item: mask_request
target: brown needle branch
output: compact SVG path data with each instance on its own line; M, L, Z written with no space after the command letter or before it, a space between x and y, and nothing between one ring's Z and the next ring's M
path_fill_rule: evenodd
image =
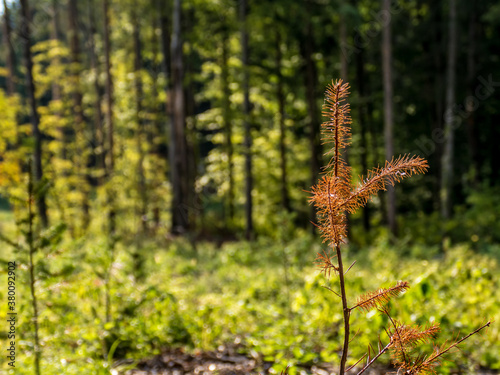
M379 353L372 358L360 371L357 375L359 375L366 371L377 359L389 349L392 343L393 342L389 342L386 346L379 351Z
M420 365L418 366L417 371L417 373L420 367L427 367L430 365L440 357L452 349L456 347L461 343L466 340L470 337L478 333L485 328L490 326L491 322L492 321L488 321L488 322L484 324L475 330L449 346L445 349L441 350L438 350L435 354L431 356L427 359Z
M368 311L374 308L380 307L390 301L391 298L397 296L401 293L409 288L409 283L405 281L404 282L400 282L396 285L390 288L386 289L382 288L376 291L367 293L359 297L356 305L351 308L352 311L358 307L363 310Z

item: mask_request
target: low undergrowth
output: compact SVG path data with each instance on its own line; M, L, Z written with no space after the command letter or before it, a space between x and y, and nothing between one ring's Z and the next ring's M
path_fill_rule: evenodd
M105 243L95 239L58 245L57 256L44 262L46 276L38 282L40 309L39 317L43 354L41 369L43 374L109 374L111 358L145 358L158 353L165 347L183 347L187 349L214 349L226 343L236 343L246 354L275 363L274 369L279 373L288 363L290 374L298 373L300 363L338 363L342 342L342 311L331 296L329 280L312 265L314 254L322 250L315 239L302 232L293 241L280 244L270 239L261 239L254 243L238 242L224 244L220 248L211 243L203 243L193 247L189 242L177 241L166 244L151 243L131 250L134 245L118 244L112 270L113 274L111 288L112 321L105 324L104 291L100 274L106 266ZM395 318L421 325L431 322L439 322L442 328L437 343L459 332L465 334L481 324L484 316L500 317L500 267L494 257L471 252L466 245L453 247L444 255L435 256L430 260L419 260L414 257L401 257L398 249L382 242L362 249L344 249L360 260L350 272L347 286L357 295L367 291L374 284L386 287L398 279L408 280L413 287L394 303ZM470 371L480 366L500 370L500 332L496 324L485 332L464 342L460 353L449 357L453 362L443 362L440 373L446 373L454 369ZM33 353L29 325L30 310L27 295L26 271L23 266L18 272L18 302L20 339L17 346L16 374L32 373ZM384 317L374 311L367 312L357 311L364 319L353 318L353 330L359 333L351 350L353 358L361 356L369 344L376 345L379 333L387 324ZM72 273L62 278L57 275L69 263L77 265ZM3 246L0 257L7 260L13 255ZM6 306L1 305L0 316L6 317ZM141 255L141 269L137 270L137 254ZM4 291L0 291L0 300L5 300Z

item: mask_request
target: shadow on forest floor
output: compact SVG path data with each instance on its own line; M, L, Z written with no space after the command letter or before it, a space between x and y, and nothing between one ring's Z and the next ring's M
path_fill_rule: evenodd
M118 361L115 365L112 373L118 375L193 375L197 374L202 375L233 375L256 374L269 374L273 363L260 360L239 353L233 348L220 347L218 351L198 351L193 354L189 354L180 349L170 349L166 350L161 354L149 359L142 360L135 365L133 369L129 370L122 369L132 362L130 361ZM335 369L329 364L324 363L322 364L300 365L295 366L299 374L328 375L335 373ZM368 375L378 375L397 372L385 367L374 367L364 373ZM357 372L353 371L349 374L354 374Z

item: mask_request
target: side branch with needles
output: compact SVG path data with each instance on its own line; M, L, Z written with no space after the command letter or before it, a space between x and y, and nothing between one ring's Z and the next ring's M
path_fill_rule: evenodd
M342 256L342 246L345 242L347 231L346 213L353 213L359 208L367 204L368 200L389 185L393 185L412 175L425 173L428 168L427 160L417 156L403 155L385 162L384 166L375 168L367 172L365 177L361 176L354 188L351 179L351 169L342 157L344 149L349 145L351 128L350 106L346 101L349 93L349 85L339 80L327 86L323 115L328 119L321 125L322 141L330 147L327 153L331 160L324 168L324 173L316 185L312 187L310 201L317 209L317 226L324 241L332 251L319 252L315 262L328 279L332 273L338 277L340 288L336 291L329 287L324 286L342 300L344 330L344 339L339 374L342 375L358 366L364 359L367 363L356 373L363 374L383 353L390 352L394 364L399 368L398 373L409 375L434 373L441 357L456 347L462 342L490 325L490 320L474 331L450 344L444 344L428 356L417 351L419 345L428 342L434 343L434 336L440 329L436 323L425 327L414 325L406 325L393 319L387 306L390 300L406 291L410 286L408 282L402 281L391 287L378 289L360 296L353 305L349 307L345 283L345 275L355 264L355 260L345 271ZM391 325L385 332L389 341L385 346L380 338L377 351L370 346L367 353L350 367L346 368L350 342L350 322L351 312L356 309L367 311L374 309L387 316Z

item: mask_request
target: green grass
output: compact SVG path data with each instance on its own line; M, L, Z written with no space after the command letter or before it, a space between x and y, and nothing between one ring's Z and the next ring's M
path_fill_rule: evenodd
M265 360L275 362L278 371L288 364L338 362L342 336L341 304L339 298L322 286L336 288L313 265L320 241L300 232L295 240L281 245L272 240L262 239L253 244L242 242L228 243L219 248L209 243L198 244L195 249L188 242L178 241L163 244L142 242L141 247L119 244L113 266L112 291L113 322L105 323L103 273L109 260L105 240L93 238L59 245L51 253L39 254L39 290L41 336L43 347L42 374L110 374L104 351L116 344L115 358L142 358L151 356L168 346L182 346L187 348L215 349L219 344L239 342L243 351L261 355ZM440 321L442 329L438 342L453 338L460 332L464 334L476 328L487 318L500 318L500 267L494 258L473 253L464 246L452 248L446 255L427 260L413 256L401 258L397 250L382 243L370 248L347 251L347 262L358 261L347 275L347 289L352 301L363 291L391 285L399 280L408 280L413 287L391 305L394 316L407 322L422 324L432 321ZM479 365L500 369L500 330L496 322L485 334L475 336L463 344L461 352L450 355L454 362L444 362L441 374L458 365L466 369ZM19 338L17 342L16 374L32 374L33 355L27 274L23 255L17 254L18 261L24 264L18 269ZM352 320L353 332L359 332L352 344L352 362L365 353L367 346L376 343L379 335L385 341L386 319L375 312L363 313L354 311ZM134 269L132 253L138 253L144 262L142 270ZM5 322L6 304L0 305L0 319ZM5 288L0 288L0 301L6 301ZM1 256L10 255L3 244ZM7 283L2 269L2 285ZM9 369L3 361L2 370ZM66 276L49 276L60 273Z

